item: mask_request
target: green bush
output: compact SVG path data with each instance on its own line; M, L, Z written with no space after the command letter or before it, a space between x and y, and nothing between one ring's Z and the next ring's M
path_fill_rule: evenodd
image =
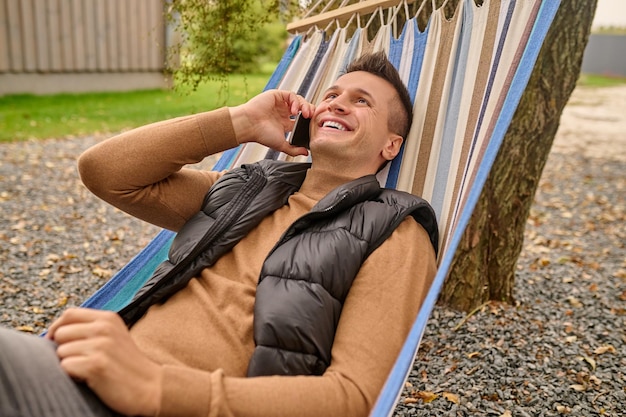
M190 87L194 91L202 81L219 79L224 80L227 74L257 72L263 63L268 61L277 62L282 55L287 34L284 25L280 23L278 1L274 0L221 0L217 1L197 0L172 0L168 14L174 23L182 40L170 50L170 62L176 62L172 69L176 86Z

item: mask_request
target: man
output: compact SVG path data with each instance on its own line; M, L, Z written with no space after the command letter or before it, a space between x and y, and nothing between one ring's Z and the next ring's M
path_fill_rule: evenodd
M362 416L368 414L394 362L435 273L436 228L433 213L424 201L402 193L380 190L373 174L397 155L410 126L411 107L405 87L383 54L374 54L356 60L326 93L317 107L288 91L267 91L241 105L149 125L114 137L88 150L79 160L80 175L87 187L104 200L143 220L178 232L168 259L131 303L118 314L84 309L69 309L50 326L47 339L54 342L59 363L45 363L63 387L64 402L92 408L94 415L113 415L113 411L126 415L167 416ZM307 149L290 145L283 136L294 125L291 117L299 112L311 119L310 138L311 165L266 161L223 173L187 169L183 166L246 142L257 142L293 156L307 154ZM72 380L82 382L72 392Z

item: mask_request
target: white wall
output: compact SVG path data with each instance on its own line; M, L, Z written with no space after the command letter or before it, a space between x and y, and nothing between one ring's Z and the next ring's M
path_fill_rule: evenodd
M606 26L626 27L626 0L598 0L598 3L594 19L593 26L594 28Z

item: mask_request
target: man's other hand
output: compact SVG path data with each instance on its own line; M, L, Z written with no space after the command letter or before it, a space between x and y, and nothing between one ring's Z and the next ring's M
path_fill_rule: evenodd
M104 403L114 410L127 415L154 415L159 411L162 377L160 365L147 358L134 343L125 324L119 315L113 312L79 308L73 308L65 311L51 326L46 336L57 344L57 353L62 369L73 378L86 383Z

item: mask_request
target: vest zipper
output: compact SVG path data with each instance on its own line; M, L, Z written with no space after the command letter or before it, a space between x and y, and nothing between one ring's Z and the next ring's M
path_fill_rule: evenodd
M333 212L339 204L347 198L349 193L345 193L331 205L321 210L312 211L305 214L293 222L280 238L267 255L264 262L272 255L274 251L292 236L298 228L306 222L308 223L310 219L314 220L318 218L327 217L328 214ZM257 285L262 281L263 277L262 274L259 278Z

